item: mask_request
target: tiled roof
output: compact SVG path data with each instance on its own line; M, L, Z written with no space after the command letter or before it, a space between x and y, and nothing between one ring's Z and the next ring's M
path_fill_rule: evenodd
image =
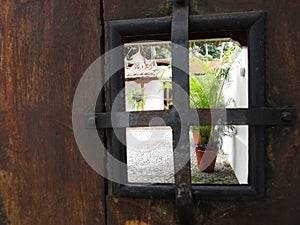
M130 66L132 67L126 67L125 72L125 79L129 79L148 78L159 78L159 77L166 68L166 66L146 66L142 68L137 68L134 66Z
M166 71L167 66L148 66L150 65L144 66L133 65L129 67L126 67L125 72L125 79L131 79L150 78L155 79L160 77L164 71L165 69ZM189 72L196 74L205 74L205 71L201 65L197 62L190 62L189 68ZM222 62L218 61L208 61L207 63L209 67L213 68L214 67L222 65ZM166 60L166 65L170 62ZM169 78L171 77L170 75Z

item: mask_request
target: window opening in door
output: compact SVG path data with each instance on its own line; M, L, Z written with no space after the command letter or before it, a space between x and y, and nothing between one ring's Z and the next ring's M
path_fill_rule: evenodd
M124 48L125 80L126 106L126 111L136 111L159 110L163 110L169 107L172 102L170 82L171 80L171 73L168 69L171 62L171 46L170 42L157 41L155 42L148 41L150 42L138 42L125 44Z
M115 70L116 65L124 66L124 54L113 53L109 57L109 65L108 72L113 75L109 82L108 113L97 113L97 128L115 128L107 133L112 136L110 149L116 158L122 162L127 163L126 146L125 128L130 127L148 127L150 122L154 117L164 119L166 125L159 123L160 126L172 126L174 148L175 152L178 141L183 136L184 142L178 146L187 148L189 144L189 126L230 125L249 126L242 129L248 132L248 171L248 181L246 185L233 185L215 185L193 184L192 191L194 199L257 199L265 196L265 180L266 130L267 126L293 124L293 117L287 120L285 115L295 115L295 109L277 108L270 108L266 107L265 52L265 13L260 11L226 13L206 15L191 15L185 18L189 20L188 31L186 26L176 26L176 18L156 18L113 21L108 21L108 45L110 50L134 41L154 40L173 41L172 48L173 55L171 65L179 66L186 69L187 55L185 51L176 51L176 45L181 40L176 40L176 36L181 30L189 33L190 40L231 37L243 46L248 46L244 49L249 53L246 61L249 65L249 70L246 66L238 69L241 80L248 80L248 84L243 97L248 102L236 101L225 108L216 108L193 109L188 102L179 102L181 94L178 87L173 85L173 109L148 111L145 103L143 111L137 111L137 109L126 109L132 112L124 112L126 99L125 92L125 69ZM112 193L119 196L157 198L174 198L174 191L179 190L179 182L183 181L188 187L190 184L189 163L180 168L179 163L189 159L186 155L185 149L183 149L184 155L177 152L173 154L176 160L175 167L180 170L176 175L176 186L159 184L149 185L143 185L127 183L127 168L112 165L108 163L109 170L125 179L121 183L112 182ZM175 76L173 80L188 94L189 80L185 73L173 68ZM116 111L111 108L116 102L119 96L121 101ZM184 130L185 134L179 135L179 128ZM122 140L118 138L117 131L120 131ZM189 96L184 96L185 101L190 100ZM184 43L188 35L183 35L183 39ZM199 122L193 122L198 115ZM181 104L176 111L175 105ZM110 118L117 115L116 119ZM243 87L238 83L237 87Z
M213 39L190 40L189 44L190 96L190 107L199 109L210 108L248 108L248 64L247 47L241 45L230 38L217 38ZM192 184L248 184L248 126L235 126L192 126L190 130L190 145L192 176ZM126 111L172 110L172 79L171 56L171 43L166 41L145 41L124 44ZM167 126L156 126L152 127L134 127L126 128L126 136L128 175L128 183L174 183L174 170L172 136L172 128ZM220 142L215 165L212 171L207 172L200 168L197 155L197 150L205 145L195 139L194 133L198 130L210 131L208 139L213 139L209 136L213 131L221 133Z
M171 71L168 69L171 61L171 43L160 41L150 41L148 42L138 42L125 44L124 48L125 82L126 104L126 111L136 111L165 110L170 109L172 104L171 81ZM134 127L126 128L126 136L128 175L128 182L139 183L174 183L174 166L173 159L172 130L170 126L155 126L153 127Z
M206 149L199 143L198 139L201 138L191 130L190 138L191 146L191 164L192 184L225 184L229 185L240 184L248 184L248 163L249 158L248 130L248 126L234 126L233 132L229 131L226 136L222 137L221 143L218 147L218 149L214 148L210 148ZM199 127L204 137L206 131L212 127L207 126ZM223 126L217 126L219 131L228 129Z
M242 46L236 41L230 38L222 38L224 39L190 40L190 107L198 109L213 108L225 109L221 113L226 114L226 108L248 108L248 55L246 46ZM210 125L208 126L191 126L191 131L193 139L194 151L191 151L192 168L192 182L202 184L248 184L248 157L249 153L248 142L248 126L242 126L228 125L224 126L216 125ZM199 170L205 172L207 173L199 173Z

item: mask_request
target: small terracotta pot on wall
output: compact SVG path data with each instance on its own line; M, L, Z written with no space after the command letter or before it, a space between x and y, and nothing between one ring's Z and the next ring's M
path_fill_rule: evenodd
M198 169L203 172L214 172L215 165L218 152L218 150L201 150L195 149L196 156Z

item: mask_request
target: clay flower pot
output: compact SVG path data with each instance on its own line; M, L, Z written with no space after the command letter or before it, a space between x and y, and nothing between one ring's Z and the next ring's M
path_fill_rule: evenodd
M199 131L192 131L193 138L194 142L194 146L198 146L196 145L201 144L201 137Z
M218 150L200 150L196 148L195 150L197 162L198 169L203 172L214 172L214 169L218 152Z

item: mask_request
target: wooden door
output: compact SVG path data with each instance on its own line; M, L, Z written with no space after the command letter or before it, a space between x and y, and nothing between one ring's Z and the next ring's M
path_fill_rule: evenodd
M28 225L35 224L66 224L141 225L174 225L179 223L174 201L169 199L153 198L117 197L106 183L105 179L94 171L83 158L75 140L72 128L72 106L74 94L81 77L89 66L103 53L108 42L106 26L107 22L115 20L169 17L172 12L172 0L148 0L144 1L122 0L97 1L89 0L53 0L37 1L17 0L2 2L0 8L0 114L0 224ZM257 200L194 200L195 224L298 224L300 210L299 151L299 124L297 120L294 126L281 127L271 126L266 129L267 144L265 150L265 197ZM299 110L300 87L299 83L300 21L299 15L300 5L296 0L279 1L271 0L248 0L240 2L229 0L212 1L206 0L190 0L190 15L204 15L256 11L264 11L266 15L266 95L268 107L277 107L292 106ZM100 109L104 104L104 100L100 100Z
M291 127L267 127L267 144L264 150L266 158L264 162L266 173L264 180L265 184L265 195L263 199L238 201L232 200L223 201L219 200L194 200L195 224L297 224L300 209L297 203L299 199L299 182L297 178L299 172L298 123ZM262 11L266 13L265 36L266 48L266 89L267 107L293 106L297 109L299 104L296 98L290 96L298 96L299 90L298 79L299 81L298 70L297 52L299 45L296 40L299 35L299 18L297 14L300 4L295 1L279 2L270 0L266 1L244 1L238 3L230 0L218 1L202 1L190 0L190 15L224 14L238 12ZM179 224L174 200L153 199L126 197L117 197L110 189L107 198L107 221L108 225L121 224ZM113 0L104 2L104 19L105 25L110 21L133 19L154 18L172 16L172 1L128 1ZM106 39L106 44L111 40Z
M0 75L0 99L2 105L0 111L0 224L23 224L105 224L105 192L103 179L86 164L77 148L72 129L72 105L74 93L77 85L82 75L87 68L100 54L101 23L100 18L100 1L64 1L2 1L0 9Z

